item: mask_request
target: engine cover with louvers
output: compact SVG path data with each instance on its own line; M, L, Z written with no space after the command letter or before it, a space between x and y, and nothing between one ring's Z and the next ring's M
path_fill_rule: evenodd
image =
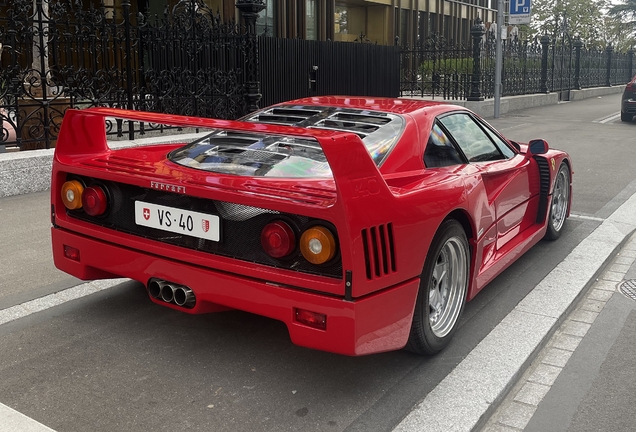
M250 132L218 130L173 152L168 156L171 161L187 167L219 173L259 177L298 178L331 178L332 174L323 151L317 141L310 139L278 135L268 135ZM375 163L379 166L389 153L397 141L405 125L404 119L398 115L377 112L331 107L313 107L279 106L252 114L243 120L252 122L276 124L308 128L351 132L357 134L362 140Z

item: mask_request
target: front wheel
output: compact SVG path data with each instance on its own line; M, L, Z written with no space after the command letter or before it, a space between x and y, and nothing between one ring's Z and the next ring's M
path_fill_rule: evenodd
M562 162L556 177L552 195L552 199L551 203L550 212L547 223L546 239L553 240L559 238L568 215L570 202L570 184L571 182L570 171L566 163Z
M457 329L458 323L465 304L469 275L470 252L465 232L460 223L454 220L448 220L441 225L432 242L424 265L411 328L409 338L406 349L419 354L433 355L439 352L448 345Z

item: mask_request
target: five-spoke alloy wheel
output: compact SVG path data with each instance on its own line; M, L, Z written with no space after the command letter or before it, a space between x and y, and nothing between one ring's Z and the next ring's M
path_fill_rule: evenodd
M570 171L567 164L563 161L556 176L553 190L549 216L547 223L547 229L545 237L551 240L557 239L561 234L563 227L568 216L570 203L570 184L571 182Z
M416 353L432 355L442 350L449 342L457 329L457 325L465 304L469 278L470 252L465 232L461 224L455 220L447 220L441 225L432 242L426 260L422 274L409 340L406 348Z

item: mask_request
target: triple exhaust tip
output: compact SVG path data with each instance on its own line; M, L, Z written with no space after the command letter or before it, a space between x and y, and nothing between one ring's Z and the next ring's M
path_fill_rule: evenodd
M190 288L159 279L151 279L148 285L148 290L151 297L162 300L168 303L173 303L181 307L190 308L194 307L196 300L195 294Z

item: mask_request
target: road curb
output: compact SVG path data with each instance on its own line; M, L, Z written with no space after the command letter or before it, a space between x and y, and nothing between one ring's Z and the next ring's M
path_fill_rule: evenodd
M468 432L479 429L490 417L499 404L550 338L554 332L620 248L636 229L636 194L634 194L614 212L584 240L557 266L479 343L475 349L410 412L393 432L412 432L424 430L428 432Z

